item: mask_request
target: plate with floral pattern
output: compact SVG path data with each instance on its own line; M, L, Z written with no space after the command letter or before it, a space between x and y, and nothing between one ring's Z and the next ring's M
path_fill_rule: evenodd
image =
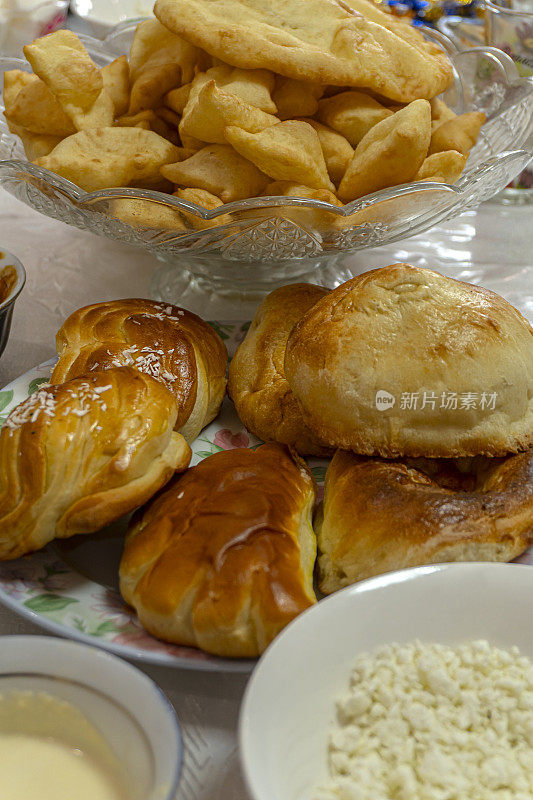
M118 591L118 567L127 520L123 518L98 534L78 536L51 543L42 550L19 559L0 563L0 602L52 633L83 641L111 651L123 657L153 664L211 671L249 672L256 660L225 659L210 655L195 648L177 646L160 641L146 632L139 622L134 611L125 604ZM257 447L261 442L246 430L238 418L232 403L226 397L218 418L203 430L192 446L193 453L191 466L214 453L239 447ZM32 369L9 384L0 393L0 426L14 407L48 381L55 358ZM225 342L231 355L244 336L250 323L212 323ZM322 483L325 472L325 462L316 460L309 463L316 479Z
M127 518L123 518L99 533L91 535L80 535L64 540L56 540L42 550L14 561L0 562L0 602L50 632L89 643L111 651L123 657L148 663L200 670L224 672L249 672L256 660L225 659L210 655L195 648L177 646L160 641L145 631L133 610L124 603L118 590L118 568ZM238 418L232 403L226 397L218 418L203 430L192 446L193 454L190 466L219 451L242 447L256 448L261 442L246 430ZM0 393L0 426L4 422L10 410L48 381L55 358L32 369L9 384ZM212 323L225 342L231 355L244 337L249 323ZM322 495L327 460L309 459L309 466L318 484L318 500ZM533 547L515 561L533 565Z

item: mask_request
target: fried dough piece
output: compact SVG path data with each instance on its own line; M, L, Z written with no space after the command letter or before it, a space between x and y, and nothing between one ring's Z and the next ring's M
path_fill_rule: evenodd
M250 160L264 173L277 180L287 180L313 188L335 190L329 178L325 161L316 131L307 123L296 121L285 121L254 134L232 126L226 129L226 139L242 156Z
M354 91L348 91L320 101L318 105L318 119L344 136L353 147L357 146L362 139L374 125L391 116L393 112L365 93Z
M11 99L9 91L5 99L5 114L15 124L35 134L48 135L59 137L69 136L77 131L71 120L65 113L53 94L48 88L45 83L36 76L32 76L35 80L28 81L17 93L15 99Z
M452 119L456 118L457 114L450 108L449 108L445 102L438 98L433 98L430 102L431 108L432 130L433 131L442 124Z
M4 106L6 110L14 103L17 96L22 89L30 83L38 81L38 77L30 72L22 71L24 70L13 69L4 72L3 83L3 94Z
M194 203L208 210L213 210L223 205L222 200L206 190L194 188L186 188L184 189L179 189L173 194L181 199ZM231 222L232 218L230 214L223 214L211 220L206 220L191 213L181 210L181 214L190 224L193 229L198 230L203 230L227 224Z
M224 64L220 64L207 70L205 74L209 80L213 79L218 87L238 97L245 102L267 113L276 114L277 108L271 96L275 86L276 80L274 73L264 69L246 70L235 68Z
M62 140L62 138L54 135L36 134L14 123L6 116L6 122L11 133L15 134L21 139L26 156L29 161L34 161L40 157L48 155Z
M424 100L416 100L405 108L379 123L370 130L357 147L353 158L339 186L338 195L343 202L348 202L384 188L408 182L414 178L426 157L431 136L430 104Z
M165 106L162 106L155 111L156 115L177 131L179 126L180 118L178 114L171 109Z
M366 88L397 102L408 102L421 97L429 99L443 92L453 81L452 65L446 55L438 46L426 44L421 37L414 34L397 35L384 25L354 13L335 0L271 0L267 3L263 0L157 0L154 9L155 16L170 30L224 62L245 69L266 68L286 77L315 83Z
M205 55L192 45L163 27L157 20L148 20L139 24L136 29L130 53L131 96L129 106L129 114L150 108L157 108L163 97L171 90L192 80L196 66L205 60Z
M467 156L476 142L481 128L486 120L486 115L481 112L470 112L455 117L445 122L434 130L431 139L429 150L429 154L450 150L455 150Z
M253 164L230 147L226 145L213 144L203 148L189 158L179 163L172 163L165 166L161 170L164 177L181 187L203 189L218 197L225 203L259 195L268 182L268 178Z
M105 89L113 101L115 116L122 116L128 112L130 91L129 88L129 67L126 55L122 55L106 66L102 68L101 73Z
M263 194L267 196L282 196L321 201L339 207L343 206L336 196L328 189L315 189L285 181L278 181L268 185ZM292 220L301 227L313 230L326 231L339 220L332 213L325 210L302 206L288 206L283 209L283 218Z
M204 84L198 94L194 97L190 96L182 117L179 127L180 135L184 134L209 143L226 144L224 133L226 127L233 125L252 133L258 132L278 123L278 118L264 112L237 97L217 87L213 79Z
M120 219L134 228L145 227L165 230L186 232L186 228L178 210L139 198L117 198L110 201L110 212L112 216Z
M134 186L140 188L165 190L169 186L161 176L160 170L163 165L177 161L181 154L180 150L158 134L138 128L118 128L114 127L80 132L61 141L49 155L37 159L36 163L69 180L86 191L90 192L105 188Z
M436 153L426 158L414 180L420 180L441 182L451 184L455 183L463 172L468 157L456 151L450 150Z
M276 87L272 96L277 109L277 115L281 121L301 117L309 117L314 115L318 109L318 101L323 93L323 88L320 84L312 83L307 83L287 78L278 77L276 81Z
M192 83L187 83L180 87L172 90L165 95L164 100L165 105L174 111L179 115L181 115L188 101L189 96Z
M125 128L135 127L154 132L166 139L170 141L177 146L179 141L178 132L174 126L170 125L155 112L151 109L138 112L133 115L125 115L117 119L115 123L116 127L127 127ZM184 151L182 158L187 157L191 151Z
M105 89L101 71L89 55L78 37L69 30L59 30L35 40L32 44L24 46L24 53L34 72L49 88L78 131L112 125L114 114L113 101Z
M321 123L313 119L307 118L303 120L312 126L317 133L325 160L329 176L335 185L339 184L354 154L354 150L346 138L336 131Z

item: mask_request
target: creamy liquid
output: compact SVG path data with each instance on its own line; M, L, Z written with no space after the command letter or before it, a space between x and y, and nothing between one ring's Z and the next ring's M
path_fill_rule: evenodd
M23 734L10 734L2 733L0 737L0 800L75 800L123 800L124 795L119 793L112 779L94 762L80 751L57 741L43 739Z
M106 740L78 707L61 698L43 691L17 689L0 693L0 800L131 800L140 796L132 790L124 765L120 763Z

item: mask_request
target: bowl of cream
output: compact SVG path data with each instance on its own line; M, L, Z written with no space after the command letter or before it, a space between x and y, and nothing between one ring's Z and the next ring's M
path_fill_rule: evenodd
M5 348L10 334L12 318L15 302L24 287L26 276L24 268L21 262L11 254L5 251L0 251L0 356Z
M164 800L174 800L181 770L183 749L179 724L172 706L158 687L141 671L114 656L89 646L44 636L3 636L0 651L0 783L2 800Z

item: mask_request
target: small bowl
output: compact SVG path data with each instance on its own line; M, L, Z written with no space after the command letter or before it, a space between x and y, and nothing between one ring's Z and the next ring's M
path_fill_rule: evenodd
M37 38L48 34L64 26L67 19L69 0L34 0L30 3L6 2L0 3L0 51L3 56L22 57L23 53L23 46Z
M26 280L26 274L23 266L21 262L11 254L5 251L0 251L0 356L6 347L11 327L12 316L15 302L22 290Z
M239 730L240 756L249 793L253 800L309 800L315 788L328 780L327 757L328 736L335 716L335 701L347 691L353 663L358 655L388 643L418 640L453 645L481 638L506 649L516 644L524 655L533 658L533 629L531 625L531 608L533 604L533 573L531 566L513 564L461 563L428 566L394 572L364 581L332 595L299 616L269 646L252 675L241 708Z
M181 772L183 749L180 728L173 707L155 683L139 670L118 658L96 648L51 637L33 636L3 636L0 651L0 695L12 692L46 693L77 708L97 730L128 778L132 788L128 794L128 800L174 800Z
M87 26L88 30L92 36L103 39L118 25L130 20L140 20L149 17L153 17L153 0L70 0L70 12Z

